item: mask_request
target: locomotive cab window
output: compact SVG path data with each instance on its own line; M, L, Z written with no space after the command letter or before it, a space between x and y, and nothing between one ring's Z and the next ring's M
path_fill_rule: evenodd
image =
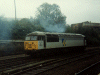
M36 39L41 40L45 40L44 36L38 36L38 38Z
M29 41L30 40L37 40L37 36L26 36L25 40Z
M37 36L31 36L31 40L37 40Z
M26 36L25 40L30 40L30 36Z

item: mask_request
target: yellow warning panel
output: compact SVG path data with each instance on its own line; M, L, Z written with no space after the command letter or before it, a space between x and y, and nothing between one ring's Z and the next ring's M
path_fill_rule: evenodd
M24 44L24 49L27 50L38 50L38 41L25 41Z

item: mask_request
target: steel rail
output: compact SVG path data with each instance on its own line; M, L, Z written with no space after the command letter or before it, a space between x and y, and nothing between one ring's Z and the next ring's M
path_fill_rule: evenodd
M95 63L90 66L87 67L79 72L75 73L75 75L80 75L86 71L90 69L96 65L100 63L100 61L99 61Z
M65 60L67 59L64 59L60 61L59 59L59 62L52 63L50 66L50 64L48 65L41 65L44 67L41 68L40 66L39 69L33 70L30 72L29 73L33 75L35 75L39 74L43 72L45 72L54 68L56 68L60 66L68 64L72 62L74 62L85 58L98 54L96 53L94 54L84 56L86 55L82 56L77 57L79 58L74 58L67 60L69 59ZM19 73L15 73L15 75L17 74L21 74ZM27 72L26 74L28 74ZM14 75L13 73L12 75ZM26 69L26 71L27 71L27 70ZM25 71L24 70L24 72L25 72ZM23 73L23 75L24 75L24 74Z
M85 55L82 54L75 56L63 59L53 59L40 62L34 63L29 64L24 66L19 67L8 70L2 72L2 75L9 74L15 75L18 74L23 73L27 71L31 71L29 70L40 68L44 66L44 67L49 65L52 64L50 65L55 64L56 66L54 67L57 67L56 63L61 62L59 63L63 63L64 64L60 64L63 65L67 63L68 63L79 60L80 59L86 58L87 57L95 55L93 53L95 52L91 53L91 55L88 53L83 54ZM66 61L67 59L67 62L65 63L62 62ZM97 54L97 53L98 52L94 53ZM51 69L50 67L49 69ZM87 56L87 54L88 54L88 55ZM83 56L82 57L82 55L83 55ZM75 58L76 57L78 58ZM43 72L43 71L42 70L42 72Z

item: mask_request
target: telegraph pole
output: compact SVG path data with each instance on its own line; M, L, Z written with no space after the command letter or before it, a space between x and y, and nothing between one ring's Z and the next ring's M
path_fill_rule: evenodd
M15 0L14 0L15 12L15 22L16 20L16 5Z

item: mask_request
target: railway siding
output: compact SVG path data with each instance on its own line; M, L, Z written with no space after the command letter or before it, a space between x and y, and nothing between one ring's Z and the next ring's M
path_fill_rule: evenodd
M2 72L3 75L8 74L8 73L11 74L15 72L19 72L23 70L24 71L26 69L37 66L39 65L39 66L43 63L47 63L47 62L55 60L56 59L52 59L50 60L46 60L41 62L33 63L23 66L12 69L8 70Z
M14 55L8 56L0 57L0 61L5 60L12 59L25 57L30 56L28 55L23 54L19 55Z
M76 72L76 75L77 75L77 73L82 71L83 70L87 67L91 65L92 64L96 63L96 62L100 61L100 53L98 54L93 56L89 58L86 58L82 60L73 62L65 65L63 66L61 66L57 68L51 70L38 74L39 75L75 75ZM96 71L99 75L100 71L99 71L99 74L96 69L94 69L89 71L91 72L89 73L88 71L88 75L97 75L97 74L91 74L91 73L95 72L96 73ZM81 73L81 74L78 75L87 75L86 73L84 74ZM99 70L100 70L100 66L99 65ZM94 71L92 72L90 71ZM98 70L98 67L97 68Z
M42 61L43 62L33 63L33 64L32 63L28 65L22 66L21 67L17 67L13 69L7 70L6 71L3 71L3 75L10 73L9 74L20 74L20 73L23 73L35 69L35 70L38 70L36 72L33 73L38 73L43 71L43 72L49 69L51 69L57 67L60 65L60 66L66 64L67 63L73 62L87 57L93 56L94 55L94 52L92 52L91 54L88 53L88 54L84 54L81 56L80 55L74 56L73 57L65 58L65 59L51 59L51 60ZM48 69L46 67L48 67L49 66L50 67L51 66L51 68L48 68ZM98 52L95 53L96 55ZM66 60L68 60L66 61ZM43 68L43 67L45 67ZM45 69L44 69L45 68ZM39 70L40 69L40 70Z
M77 73L74 74L76 75L96 75L100 73L100 61L97 62L86 68Z

